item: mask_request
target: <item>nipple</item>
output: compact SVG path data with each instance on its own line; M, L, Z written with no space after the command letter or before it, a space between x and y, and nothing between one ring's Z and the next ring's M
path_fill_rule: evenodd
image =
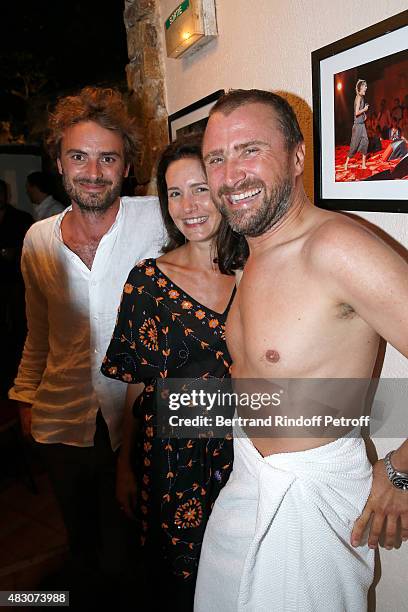
M276 363L280 360L280 356L278 352L279 351L274 350L270 349L272 350L267 350L265 356L266 356L266 360L272 363Z

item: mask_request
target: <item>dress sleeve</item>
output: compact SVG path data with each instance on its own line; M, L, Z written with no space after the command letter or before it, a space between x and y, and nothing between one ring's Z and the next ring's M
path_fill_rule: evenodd
M124 287L116 321L114 332L102 364L101 371L107 377L123 381L127 383L140 383L150 379L159 377L162 364L162 348L159 343L162 325L157 309L157 291L154 283L147 277L143 275L143 268L135 267L130 273Z

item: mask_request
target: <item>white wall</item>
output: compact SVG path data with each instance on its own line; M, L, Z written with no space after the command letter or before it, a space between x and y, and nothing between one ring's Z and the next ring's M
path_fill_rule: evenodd
M311 52L408 8L406 0L310 0L216 0L219 37L196 55L180 60L165 59L168 112L170 114L218 89L239 88L257 88L288 92L298 114L308 150L308 158L305 174L305 184L309 197L313 196L312 153L312 113ZM377 591L377 610L394 612L407 609L408 544L398 551L382 551L382 578ZM408 216L395 214L367 213L362 216L383 229L408 248ZM408 377L408 363L391 346L387 352L382 376L397 377ZM179 0L160 0L162 23L177 5ZM386 449L395 447L400 441L379 440L376 445L381 456Z

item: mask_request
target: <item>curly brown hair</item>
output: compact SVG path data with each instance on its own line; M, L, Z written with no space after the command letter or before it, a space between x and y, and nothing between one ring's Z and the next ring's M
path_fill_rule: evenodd
M55 160L59 157L62 138L65 130L81 122L92 121L109 130L118 131L124 140L125 163L130 163L136 155L139 147L139 135L135 119L130 116L125 102L119 91L109 88L85 87L76 95L64 97L59 99L53 112L50 114L46 141L51 157Z

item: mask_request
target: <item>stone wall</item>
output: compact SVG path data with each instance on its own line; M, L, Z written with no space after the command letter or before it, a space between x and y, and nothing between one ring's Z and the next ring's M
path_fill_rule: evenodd
M159 0L125 0L124 21L126 25L129 63L126 68L128 86L130 93L130 105L132 113L138 118L141 129L142 145L139 158L135 164L135 174L139 183L144 183L150 180L151 174L159 152L168 141L167 116L164 88L164 69L159 31L161 25L159 15Z

